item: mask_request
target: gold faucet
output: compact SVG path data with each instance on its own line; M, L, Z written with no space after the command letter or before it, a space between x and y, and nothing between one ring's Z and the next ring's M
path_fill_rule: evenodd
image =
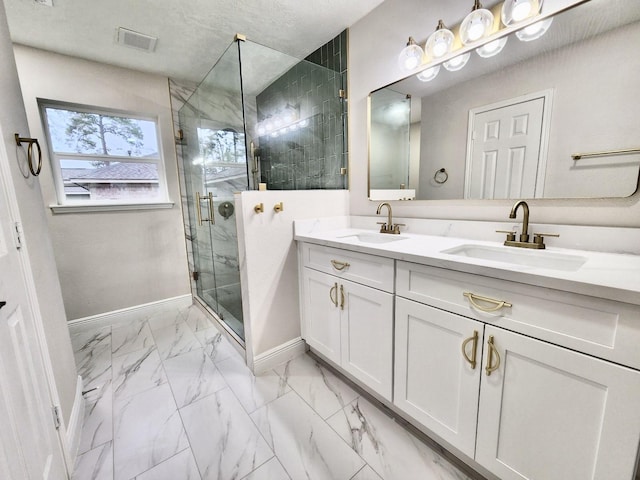
M524 214L522 231L520 237L520 242L528 243L529 237L528 233L529 217L529 208L527 203L523 199L514 204L509 215L509 218L514 219L516 218L516 214L519 207L522 206Z
M392 218L392 209L390 204L386 202L382 202L384 203L379 204L376 212L377 215L380 215L382 207L386 206L388 210L388 222L376 222L381 225L380 233L395 234L400 234L400 229L398 228L404 224L398 224L394 225Z
M523 200L514 203L508 218L516 218L518 208L522 206L524 216L522 230L518 242L515 238L515 232L511 231L497 231L500 233L507 233L507 238L503 245L508 246L536 249L545 249L544 236L559 237L559 234L534 233L534 237L532 242L529 242L529 236L528 232L529 222L529 205Z

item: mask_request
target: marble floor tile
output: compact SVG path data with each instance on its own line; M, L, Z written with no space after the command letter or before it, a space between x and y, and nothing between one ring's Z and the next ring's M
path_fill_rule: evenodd
M361 397L326 421L376 472L386 480L405 480L411 478L446 480L471 480L467 476L434 451L419 439L366 399Z
M186 449L136 477L136 480L202 480L190 449Z
M343 408L358 397L358 393L345 382L336 376L333 372L309 355L305 353L274 369L291 388L297 392L322 418L326 419Z
M244 362L239 356L233 356L225 360L218 362L217 366L227 383L234 393L246 411L250 413L291 390L284 380L273 371L266 372L256 377L249 369Z
M162 359L166 359L180 355L202 347L200 343L186 323L180 320L168 326L160 328L152 329L154 338L160 355Z
M187 406L180 410L189 441L203 480L230 480L244 477L272 457L273 453L247 414L238 403L230 389L226 388Z
M204 352L202 347L182 355L170 358L164 361L164 368L177 404L179 408L190 404L199 399L214 393L219 390L228 387L224 379L211 360Z
M326 422L309 407L296 393L292 391L254 412L251 417L271 446L292 480L350 480L366 463L328 426Z
M164 384L123 400L114 400L114 480L129 480L170 458L185 449L189 446L177 407L168 384Z
M152 332L174 325L182 320L181 310L177 308L164 308L156 311L149 315L146 319Z
M115 357L119 355L126 354L147 348L154 343L150 327L146 321L134 321L130 324L126 325L113 325L111 338L113 356Z
M112 442L107 442L77 457L75 468L72 476L72 480L113 480L113 457Z
M211 321L197 306L191 306L186 309L181 310L180 315L181 319L187 323L194 333L203 330L205 330L214 326Z
M241 358L239 353L220 332L217 328L213 327L203 330L197 331L195 335L203 347L206 354L216 363L232 356L237 356Z
M291 480L289 476L284 469L278 459L274 457L241 480Z
M369 465L365 465L351 480L383 480Z
M111 380L112 376L111 365L112 356L111 349L111 327L107 327L91 332L85 332L72 336L72 344L74 348L74 357L78 374L83 377L83 390L88 390L92 388L100 386Z
M86 330L71 334L71 341L74 354L80 352L93 350L96 346L105 342L106 341L111 342L111 326L107 326L101 328L90 330Z
M111 441L113 437L113 424L112 420L113 416L112 389L110 380L96 389L85 394L85 408L84 419L78 453L82 454L99 446Z
M162 365L161 360L154 344L144 349L136 351L132 353L113 358L113 386L115 398L123 398L138 394L146 390L159 386L167 381Z

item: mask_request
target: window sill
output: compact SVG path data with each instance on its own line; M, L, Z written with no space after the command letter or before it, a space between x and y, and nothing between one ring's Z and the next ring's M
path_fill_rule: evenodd
M69 205L60 205L56 204L48 206L54 214L82 213L95 212L121 211L138 210L165 209L170 209L174 207L174 202L158 202L156 203L133 203L111 204L97 204L83 205L79 204Z

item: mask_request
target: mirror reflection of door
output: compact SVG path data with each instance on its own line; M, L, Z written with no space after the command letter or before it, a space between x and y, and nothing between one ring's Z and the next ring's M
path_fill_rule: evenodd
M546 167L546 150L551 99L551 90L529 95L474 109L469 112L469 136L467 148L465 199L498 199L539 198L543 196L544 174Z

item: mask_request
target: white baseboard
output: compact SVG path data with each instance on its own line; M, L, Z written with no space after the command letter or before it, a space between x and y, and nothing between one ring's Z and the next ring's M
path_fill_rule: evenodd
M302 338L299 337L290 341L273 348L254 357L253 372L256 375L263 373L302 354L306 351L306 344Z
M76 389L73 406L68 424L66 426L66 442L68 450L68 459L69 465L75 465L77 455L80 443L84 419L85 405L85 400L82 394L83 388L83 384L82 377L78 375L77 380Z
M193 304L193 298L191 294L179 296L113 311L72 320L68 321L68 325L72 333L80 332L86 329L92 329L115 324L128 322L133 317L149 316L159 310L170 308L186 308Z

